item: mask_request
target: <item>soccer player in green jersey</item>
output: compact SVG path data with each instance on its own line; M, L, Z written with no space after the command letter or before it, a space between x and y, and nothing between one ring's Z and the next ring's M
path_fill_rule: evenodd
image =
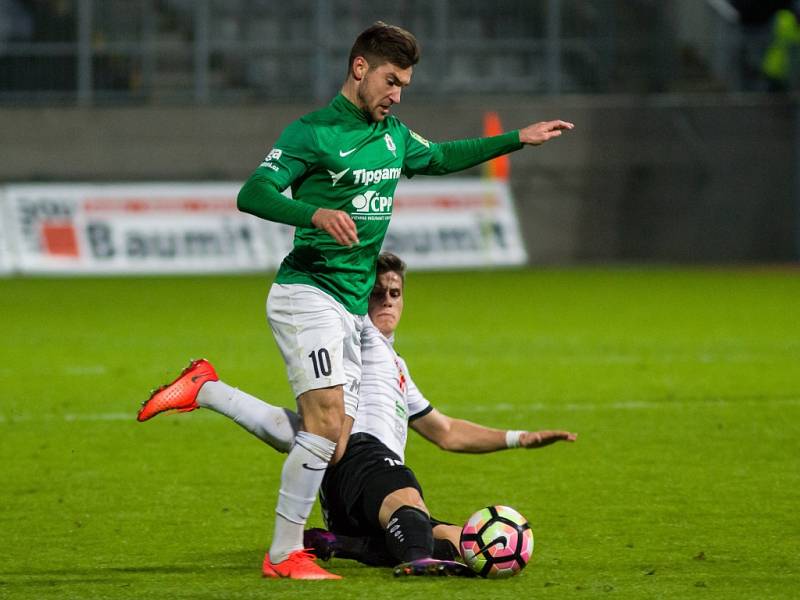
M538 123L494 137L437 143L426 140L389 113L411 81L413 68L419 60L419 47L412 33L378 21L359 35L350 52L347 75L340 93L324 108L308 114L289 125L238 194L239 209L264 219L296 226L293 248L281 264L267 301L267 318L284 360L303 423L283 467L272 543L263 563L264 576L303 579L339 579L316 564L313 555L303 551L303 529L312 508L327 465L343 454L349 434L344 415L355 418L361 374L360 337L375 276L375 264L391 217L394 194L400 176L439 175L456 172L529 145L540 145L574 126L561 120ZM191 374L201 386L210 373ZM155 395L149 402L154 411L162 400ZM292 200L281 193L291 187ZM149 418L150 408L139 419Z
M264 562L264 574L272 577L315 578L329 576L303 550L302 530L312 508L325 468L337 451L340 456L350 431L343 431L344 415L355 416L360 378L360 333L374 279L374 266L391 217L394 194L400 175L441 175L461 170L529 144L539 145L574 126L561 120L541 123L494 137L436 144L426 140L389 113L411 81L413 68L420 58L416 38L404 29L378 22L359 35L350 53L347 76L341 91L328 106L291 122L239 193L239 209L265 219L296 226L294 248L281 265L268 298L267 311L270 325L283 356L304 424L283 467L273 540ZM292 200L280 193L291 186Z

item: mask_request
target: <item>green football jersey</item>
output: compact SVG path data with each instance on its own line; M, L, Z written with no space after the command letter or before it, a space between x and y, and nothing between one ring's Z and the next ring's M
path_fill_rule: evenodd
M517 131L488 139L435 144L414 133L393 115L380 122L370 121L364 113L340 93L326 107L303 116L285 129L267 156L242 189L238 200L240 209L267 219L296 225L293 249L282 263L275 279L277 283L297 283L315 286L331 295L353 314L365 314L375 277L374 269L391 217L396 186L401 175L412 176L418 173L441 174L465 168L497 155L521 147ZM350 247L338 244L328 233L312 226L311 217L318 208L340 210L348 213L356 224L359 243ZM291 201L278 193L289 187L292 193Z

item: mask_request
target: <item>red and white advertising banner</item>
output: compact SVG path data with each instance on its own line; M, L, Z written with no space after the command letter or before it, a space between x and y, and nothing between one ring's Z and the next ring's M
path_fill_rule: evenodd
M93 184L8 185L0 193L0 272L102 274L237 272L274 271L291 248L293 227L268 222L237 211L236 198L241 183ZM439 180L401 181L393 202L393 216L383 249L398 253L413 269L458 268L524 264L526 256L508 187L506 183L469 179L446 178Z
M179 273L249 271L274 269L291 246L291 229L254 218L238 211L236 205L237 183L213 184L51 185L6 186L5 199L18 270L24 273Z
M527 258L509 188L507 183L493 180L463 179L443 177L404 181L399 184L394 202L392 220L383 246L384 250L393 252L405 260L412 269L478 268L492 266L525 264Z

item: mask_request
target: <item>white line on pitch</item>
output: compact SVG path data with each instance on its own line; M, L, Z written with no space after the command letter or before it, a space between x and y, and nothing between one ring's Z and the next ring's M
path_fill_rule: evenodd
M586 411L631 410L641 410L663 409L678 408L723 407L741 405L800 405L800 397L795 398L787 397L776 398L764 397L747 397L737 398L719 398L676 400L648 401L628 401L604 403L570 403L562 404L524 403L520 404L502 403L491 405L469 405L461 406L435 405L448 414L465 413L519 412L552 411L579 412Z
M63 367L63 374L75 376L86 376L103 375L107 373L107 369L105 365L93 365L81 366L75 365L77 366L67 366Z
M479 405L461 406L435 405L449 414L554 411L576 412L605 411L630 411L678 408L727 407L745 404L750 405L782 405L793 406L800 405L800 397L763 398L733 398L681 400L612 402L607 404L589 403L546 404L538 403L519 404L501 403L491 405ZM62 422L107 422L126 421L135 422L135 410L129 412L45 414L26 414L9 417L0 414L0 423L61 421ZM211 411L198 411L191 419L212 417Z

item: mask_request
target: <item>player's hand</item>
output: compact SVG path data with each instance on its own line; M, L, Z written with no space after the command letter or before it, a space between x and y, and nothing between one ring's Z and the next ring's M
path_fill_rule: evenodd
M520 438L520 446L524 448L540 448L554 443L559 441L574 442L578 434L565 431L551 431L528 432L523 433Z
M575 127L573 123L560 120L549 121L536 123L524 128L519 131L520 142L529 145L540 145L555 137L560 136L563 130L571 130Z
M315 227L327 231L340 245L351 246L359 242L355 223L349 215L343 211L320 208L312 215L312 223Z

